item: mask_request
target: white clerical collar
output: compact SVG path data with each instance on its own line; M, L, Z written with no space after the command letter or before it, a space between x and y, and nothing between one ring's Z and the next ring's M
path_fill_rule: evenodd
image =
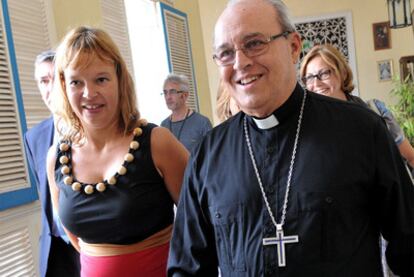
M262 119L258 119L253 117L253 119L259 129L269 129L278 125L279 123L279 122L276 117L272 114L266 118Z

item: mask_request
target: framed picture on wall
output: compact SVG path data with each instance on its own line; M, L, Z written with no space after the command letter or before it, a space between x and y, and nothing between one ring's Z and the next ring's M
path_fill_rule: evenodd
M409 81L414 81L414 56L404 56L399 59L400 73L400 80L402 81L411 80Z
M377 63L377 67L378 79L380 82L387 81L391 81L393 76L393 71L392 60L390 59L386 60L378 61Z
M373 23L373 30L374 48L375 50L390 49L391 47L391 41L389 23L388 21L384 22Z

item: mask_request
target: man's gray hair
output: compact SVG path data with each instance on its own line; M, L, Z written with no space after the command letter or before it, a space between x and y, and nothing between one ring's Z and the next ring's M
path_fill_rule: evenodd
M49 62L53 63L54 62L55 54L56 54L55 51L51 50L47 50L42 52L38 55L37 56L35 60L35 65L38 65L44 62Z
M180 85L180 90L182 91L189 92L189 80L187 77L187 76L181 74L170 73L166 78L163 85L164 89L166 85L166 84L171 82L172 83L176 83Z
M281 26L283 32L284 31L295 32L296 30L295 26L292 21L291 16L288 9L284 3L280 0L262 0L273 6L278 16L277 20ZM242 2L245 0L230 0L227 5L227 7L231 6L240 2Z

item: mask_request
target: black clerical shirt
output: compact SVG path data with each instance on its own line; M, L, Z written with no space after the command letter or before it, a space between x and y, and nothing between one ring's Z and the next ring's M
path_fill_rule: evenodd
M404 166L398 150L380 118L372 112L360 106L307 92L304 114L287 206L286 221L284 225L285 236L298 235L300 242L286 244L286 267L279 267L276 245L263 245L262 238L275 237L276 230L268 214L250 158L243 131L243 119L246 115L242 112L217 127L205 137L192 156L188 165L178 207L168 264L168 276L217 276L218 266L223 276L382 276L379 243L380 233L389 241L387 256L391 269L403 276L414 276L414 188ZM267 197L278 222L281 216L289 167L302 97L304 92L298 85L288 100L273 113L279 121L278 126L265 130L259 129L250 116L246 118L254 153Z

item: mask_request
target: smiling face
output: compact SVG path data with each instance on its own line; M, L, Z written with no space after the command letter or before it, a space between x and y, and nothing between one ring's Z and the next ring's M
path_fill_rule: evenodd
M74 68L70 66L64 70L65 88L69 103L73 111L80 120L85 130L90 129L102 129L111 126L118 126L120 118L118 79L115 71L115 67L113 63L107 61L103 61L95 56L90 61L86 67L82 68Z
M314 78L306 84L306 88L310 91L320 94L335 98L342 100L347 100L344 92L341 88L341 81L340 77L336 74L335 70L328 65L320 56L316 56L307 63L305 77L307 76L320 74L322 72L326 72L328 69L331 72L328 79L322 80L317 79L319 78Z
M234 64L219 67L221 77L224 83L229 86L231 95L245 113L259 117L267 116L285 102L292 92L296 83L295 63L298 59L301 47L300 37L296 32L285 37L281 37L267 44L268 49L263 54L250 58L241 50L236 51ZM240 49L246 40L256 36L269 37L287 31L282 29L278 21L275 9L266 1L242 1L227 8L220 17L215 28L215 49Z

